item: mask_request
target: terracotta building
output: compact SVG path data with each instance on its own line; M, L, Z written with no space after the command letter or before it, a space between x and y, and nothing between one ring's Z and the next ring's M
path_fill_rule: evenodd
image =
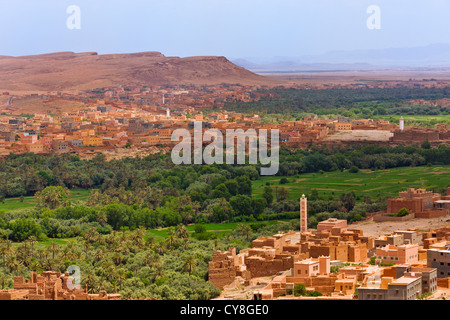
M62 274L58 272L50 271L43 271L42 276L32 271L30 279L26 279L22 276L14 278L14 289L10 290L0 290L0 300L121 300L121 294L108 294L104 291L102 291L98 294L88 294L86 288L84 289L70 288L73 283L73 279L68 273Z
M376 256L375 263L388 263L403 264L407 263L410 264L417 263L419 255L418 254L418 244L408 244L406 245L397 246L393 245L388 245L384 247L376 249Z

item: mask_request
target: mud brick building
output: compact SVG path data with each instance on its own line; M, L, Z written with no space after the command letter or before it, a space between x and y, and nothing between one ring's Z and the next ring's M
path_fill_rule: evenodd
M297 270L300 265L305 266L305 259L314 258L307 261L314 270L308 268L308 272L314 275L325 275L329 273L330 260L335 260L355 262L364 262L368 260L367 251L373 248L373 239L369 237L364 237L362 231L357 229L343 229L335 226L331 231L324 230L320 232L312 230L300 233L294 231L276 234L270 237L260 237L252 241L252 248L241 250L237 256L235 248L231 248L226 252L214 250L213 259L209 264L209 282L221 289L230 284L237 278L247 281L252 278L271 276L290 270ZM320 272L320 260L328 266L328 271L322 271L327 268L322 266ZM330 286L334 289L334 281ZM323 262L325 256L327 262ZM305 274L300 277L304 278Z
M319 297L294 297L293 292L295 285L302 284L306 287L307 292L317 291L323 294L323 297L329 297L336 294L341 295L347 295L347 299L351 299L350 295L354 294L356 287L356 278L352 277L347 278L342 274L330 273L332 274L318 274L307 277L297 277L292 269L292 271L285 274L276 276L262 289L255 290L253 294L253 300L260 300L287 299L316 299Z
M373 239L368 237L364 237L362 231L357 229L345 229L338 227L333 227L330 231L326 230L303 233L301 236L300 244L302 253L309 253L310 258L317 258L320 256L329 256L332 260L336 260L354 262L365 262L368 258L368 250L373 249Z
M397 213L400 209L405 208L414 213L423 211L427 209L433 209L433 197L434 195L432 191L427 191L424 189L420 189L408 188L407 191L399 193L399 198L392 199L388 199L387 204L387 213Z
M398 193L400 197L387 200L387 211L374 216L374 221L379 221L400 220L398 221L408 220L414 218L431 218L443 216L450 214L450 201L447 199L450 194L450 188L447 188L447 196L443 196L437 193L423 189L408 188L406 191ZM411 215L400 217L389 216L397 213L402 208L408 209L411 213Z
M341 228L346 228L347 226L347 220L341 220L334 218L329 218L328 220L322 221L318 223L317 227L317 231L327 230L332 231L330 230L336 227Z
M236 254L236 248L231 248L227 251L213 250L213 259L209 263L209 280L207 280L218 288L223 289L227 285L231 284L238 276L243 278L247 280L250 278L250 274L247 270L243 262L243 257Z
M30 279L26 279L22 276L16 277L14 279L14 290L0 290L0 300L121 300L121 294L108 294L104 291L102 291L98 294L88 294L86 289L81 289L71 288L70 284L73 284L73 278L68 273L62 274L58 272L50 271L43 271L42 276L32 271Z
M296 256L288 253L284 254L272 255L269 250L249 251L249 255L245 257L245 264L252 277L259 277L270 276L289 269L293 267L295 260L296 262L299 258Z

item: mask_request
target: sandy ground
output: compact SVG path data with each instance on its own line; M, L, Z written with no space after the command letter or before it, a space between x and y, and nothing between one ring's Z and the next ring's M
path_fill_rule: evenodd
M364 235L375 237L382 235L391 233L397 230L405 230L409 228L417 228L421 231L427 231L431 229L435 229L450 225L450 215L441 217L428 219L414 219L409 221L399 222L393 222L389 221L383 222L373 222L372 219L365 221L351 224L347 228L352 228L359 229L363 230Z
M343 130L336 133L325 138L324 141L385 141L389 141L389 138L394 135L390 131L380 130Z
M276 73L260 73L263 75L278 79L288 80L294 83L300 83L321 84L325 83L330 84L348 84L357 82L384 81L390 81L394 80L401 81L407 81L411 79L417 80L434 78L443 81L450 81L450 69L436 70L398 70L378 70L356 71L328 72Z

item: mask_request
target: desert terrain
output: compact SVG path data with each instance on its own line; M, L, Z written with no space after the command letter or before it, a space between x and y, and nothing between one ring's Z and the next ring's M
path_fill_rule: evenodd
M351 71L338 71L312 72L290 73L259 73L262 75L276 79L285 80L292 84L303 84L307 83L312 84L335 84L366 83L384 81L401 81L431 79L435 79L441 81L450 81L450 68L443 68L441 69L426 69L422 70L416 69L397 69L375 70Z
M349 226L349 228L362 229L365 236L375 237L392 233L397 230L413 229L417 228L421 231L427 231L433 229L441 228L445 226L450 224L450 215L445 216L441 217L426 219L414 219L409 221L395 222L390 221L382 222L373 222L371 218L365 221L354 223Z
M16 94L23 93L29 91L37 92L60 91L73 92L123 84L131 85L136 84L156 85L171 84L182 84L211 85L223 83L239 83L249 85L272 85L286 82L282 79L274 79L258 75L234 64L224 57L208 56L184 57L167 57L158 52L148 52L125 54L110 54L100 55L95 52L82 53L64 52L15 57L0 56L0 90Z

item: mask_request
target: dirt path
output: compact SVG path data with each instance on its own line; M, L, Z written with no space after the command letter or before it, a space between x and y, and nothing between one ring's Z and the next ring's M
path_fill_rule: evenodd
M414 219L409 221L399 222L393 222L389 221L383 222L374 222L371 220L362 222L354 223L348 226L348 228L352 228L359 229L363 230L364 235L373 237L377 237L380 235L391 233L397 230L405 230L409 228L417 228L421 231L427 231L430 229L435 229L446 226L450 225L450 215L441 217L428 219Z

